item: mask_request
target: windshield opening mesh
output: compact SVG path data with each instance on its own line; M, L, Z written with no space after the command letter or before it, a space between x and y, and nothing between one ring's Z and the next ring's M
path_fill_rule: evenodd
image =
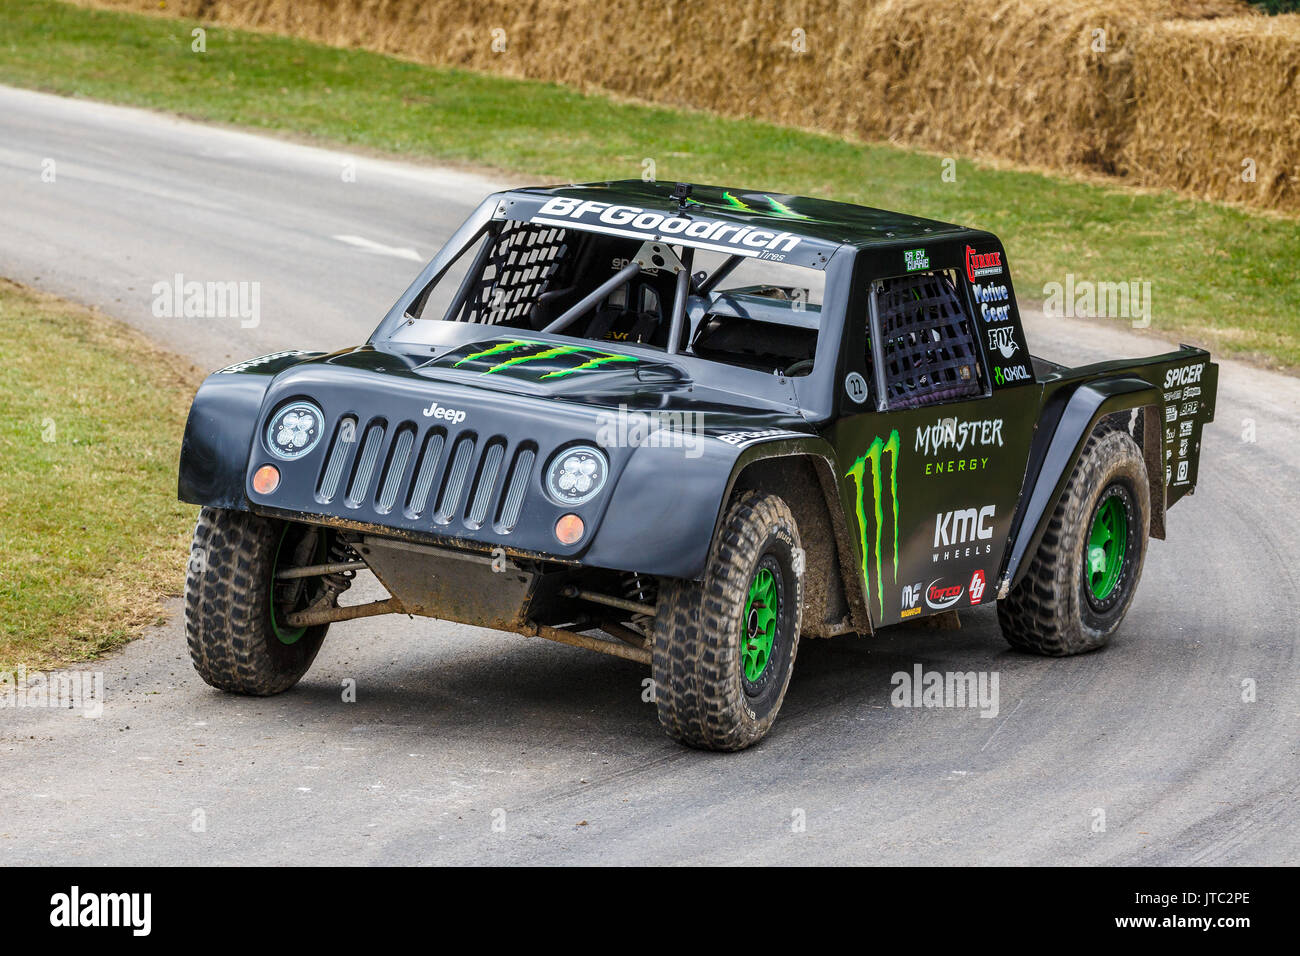
M535 226L507 219L493 240L482 269L470 291L459 317L461 321L493 325L516 324L530 316L558 270L567 249L564 229Z

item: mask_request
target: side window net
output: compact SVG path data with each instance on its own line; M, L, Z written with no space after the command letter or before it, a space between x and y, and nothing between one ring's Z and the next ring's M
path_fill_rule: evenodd
M952 276L943 272L928 272L877 281L874 288L881 338L885 395L888 408L908 408L929 405L983 394L971 320L961 305Z
M489 248L481 271L476 278L459 317L461 321L497 325L515 325L529 316L551 284L567 250L564 229L537 226L506 219Z

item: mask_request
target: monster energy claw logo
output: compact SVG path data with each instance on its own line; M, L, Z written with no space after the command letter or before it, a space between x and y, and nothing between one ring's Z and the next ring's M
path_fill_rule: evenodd
M897 471L900 446L899 433L895 428L886 442L876 436L866 453L859 457L846 474L854 480L856 487L856 510L861 538L862 567L869 602L871 579L869 566L874 558L878 602L883 617L883 596L882 543L884 522L882 460L885 454L889 454L889 494L892 505L893 553L893 577L897 581L898 565L898 504ZM874 521L869 523L865 501L868 463L870 463L870 478ZM868 544L868 525L874 526L874 550Z
M491 366L482 370L480 374L487 375L509 368L534 362L546 362L571 356L579 360L577 364L547 372L539 377L543 379L563 377L617 363L635 363L639 361L636 357L610 353L586 346L568 345L551 347L547 343L528 340L511 340L496 343L487 348L464 357L454 363L454 367L489 359L493 360ZM525 349L533 350L525 354L513 354Z

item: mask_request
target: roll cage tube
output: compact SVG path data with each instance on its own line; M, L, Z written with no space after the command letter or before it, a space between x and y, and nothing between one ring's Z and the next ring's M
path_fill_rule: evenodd
M372 344L377 341L391 337L399 326L412 317L411 310L424 302L432 287L469 247L483 235L492 224L502 195L498 193L490 196L479 205L474 212L453 234L393 306L368 340Z
M635 260L630 262L616 273L542 329L546 333L558 333L563 331L594 308L605 298L625 283L640 273L642 266Z

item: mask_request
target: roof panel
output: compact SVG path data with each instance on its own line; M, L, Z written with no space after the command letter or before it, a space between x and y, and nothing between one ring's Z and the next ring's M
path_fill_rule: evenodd
M629 180L612 182L517 189L507 193L507 204L523 206L506 212L507 216L675 241L691 238L696 246L712 241L732 252L793 262L821 267L838 246L864 247L929 240L969 232L965 227L895 212L822 199L715 186L694 185L683 216L672 196L675 184Z

